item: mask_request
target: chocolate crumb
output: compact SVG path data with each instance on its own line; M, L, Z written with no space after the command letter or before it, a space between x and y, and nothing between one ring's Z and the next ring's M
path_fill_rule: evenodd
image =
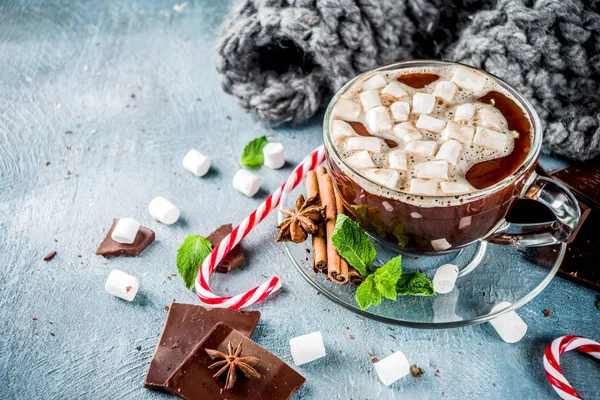
M413 364L410 368L410 372L413 378L419 378L424 374L424 370L416 365L418 364Z
M380 360L376 357L373 357L371 360L372 363L375 363L379 361Z
M39 318L36 317L33 317L32 320L35 321Z
M437 370L436 368L435 375L437 377L439 377L440 372L439 367Z
M169 306L164 306L164 309L167 313L169 310Z
M50 164L49 160L48 162L47 160L45 163L45 166L49 166Z
M126 286L126 292L129 293L131 291L132 287L133 286Z
M141 346L137 346L136 349L137 351L141 351L142 346L140 345Z
M136 97L135 94L132 93L130 96L131 98L135 98Z
M232 117L229 115L228 115L225 117L229 120L232 120Z
M552 314L553 313L549 310L547 309L543 311L544 318L545 317L550 317Z
M351 328L348 326L346 326L346 330L349 330Z
M52 332L50 332L50 335L54 337L56 335Z
M355 338L353 335L349 335L349 339L352 340L356 339Z
M64 134L73 134L73 131L71 130L66 130L65 129Z
M43 261L48 262L52 260L56 255L58 253L55 251L53 251L47 254L47 255L43 257Z

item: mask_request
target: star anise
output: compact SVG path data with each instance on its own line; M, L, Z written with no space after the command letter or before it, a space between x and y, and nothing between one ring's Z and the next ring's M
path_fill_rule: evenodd
M260 378L260 374L252 367L259 363L258 357L249 356L245 357L240 357L242 349L242 342L240 342L234 352L232 344L230 341L228 344L228 355L218 350L205 349L206 352L213 360L218 359L223 359L210 365L208 369L214 369L219 367L223 367L213 375L214 378L218 377L227 371L227 375L224 389L230 389L233 387L237 377L237 372L236 368L239 368L247 378Z
M283 210L281 211L286 217L282 223L278 226L279 230L276 241L281 242L291 241L297 243L302 243L307 239L308 235L316 233L320 224L324 217L325 207L320 205L319 195L316 194L305 201L304 196L300 195L296 201L295 206L295 210Z

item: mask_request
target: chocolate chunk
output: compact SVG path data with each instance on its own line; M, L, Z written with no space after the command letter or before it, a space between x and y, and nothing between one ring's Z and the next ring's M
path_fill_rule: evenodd
M598 189L600 186L600 168L590 167L569 167L558 170L551 171L549 176L563 183L571 189L575 194L577 196L591 206L598 208L600 208L600 192Z
M50 261L55 257L57 253L56 251L53 251L47 254L47 255L43 257L43 261L49 262Z
M153 242L156 234L151 230L145 227L141 226L133 243L131 244L123 244L112 240L111 236L118 219L113 219L113 223L106 236L96 251L96 254L108 258L120 256L125 256L132 257L137 256Z
M243 265L245 261L241 247L238 243L216 268L216 272L224 273L228 273ZM206 237L214 247L220 243L227 235L231 233L233 228L231 223L220 226Z
M174 371L190 352L218 322L224 322L237 329L244 335L250 337L257 326L260 316L260 312L256 311L245 312L219 308L211 309L196 305L177 303L173 302L171 306L147 373L144 383L145 388L162 389L166 380Z
M234 400L238 399L249 400L285 400L290 398L294 392L304 384L305 379L280 359L239 332L223 323L218 323L198 345L168 379L165 386L169 391L185 399L194 400L204 400L223 399ZM218 377L213 377L216 371L207 367L216 362L206 353L205 349L215 349L227 354L227 346L230 341L235 349L242 342L242 356L251 356L256 357L260 360L252 367L261 375L259 379L247 379L242 372L237 371L237 379L232 389L224 389L225 374Z

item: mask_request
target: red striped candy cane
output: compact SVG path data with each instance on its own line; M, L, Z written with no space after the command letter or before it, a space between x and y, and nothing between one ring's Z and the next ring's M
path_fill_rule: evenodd
M244 293L233 296L222 297L214 294L210 288L208 282L216 267L239 242L274 209L279 205L283 191L288 192L294 189L305 177L308 171L313 170L325 160L325 150L323 144L305 158L294 170L288 179L239 225L233 229L231 233L222 240L205 259L199 269L195 286L199 301L205 305L211 307L238 309L246 307L264 299L281 288L281 282L277 276L273 276L262 284Z
M567 351L576 350L580 352L586 353L595 358L600 360L600 343L583 337L570 335L557 338L545 349L543 360L546 376L552 385L554 389L562 399L569 400L579 400L583 399L573 388L566 379L561 368L559 359L562 354Z

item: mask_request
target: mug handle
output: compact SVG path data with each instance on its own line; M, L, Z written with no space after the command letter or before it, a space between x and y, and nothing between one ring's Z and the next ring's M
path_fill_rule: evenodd
M536 247L557 244L567 241L578 225L581 213L578 203L571 191L562 184L552 179L539 176L534 172L527 181L519 197L540 202L549 208L556 217L556 221L540 223L514 223L503 220L497 225L482 239L490 243L504 245L526 247Z

